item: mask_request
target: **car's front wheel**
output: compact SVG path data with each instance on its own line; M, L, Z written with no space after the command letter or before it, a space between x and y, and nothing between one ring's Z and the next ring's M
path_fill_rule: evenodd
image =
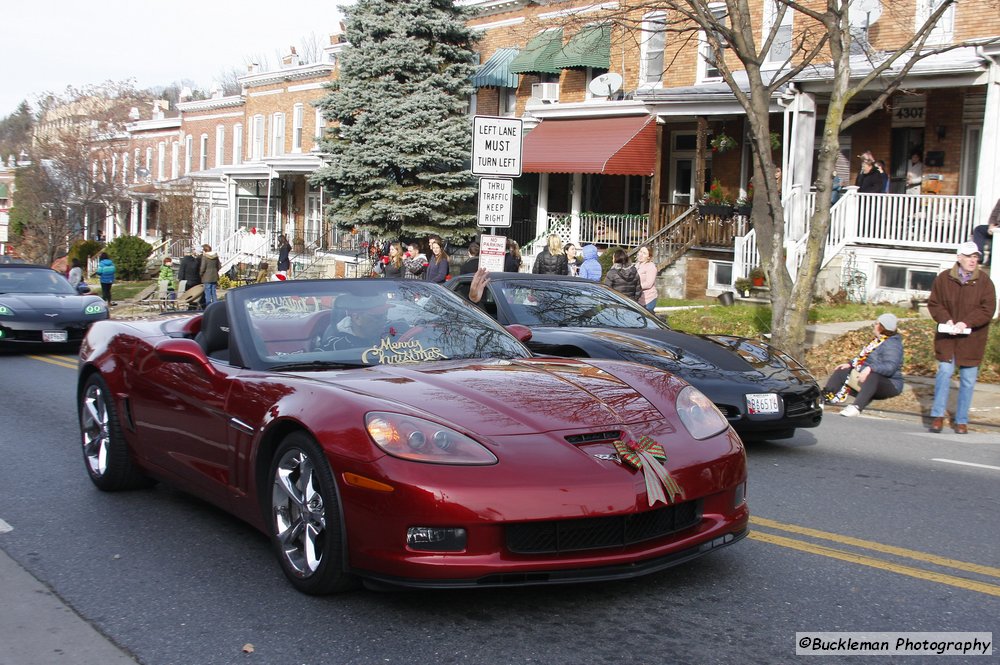
M116 409L109 388L100 375L94 374L88 378L84 386L79 407L83 455L89 477L98 488L105 491L115 491L139 488L147 485L151 482L139 471L132 460L122 432Z
M271 539L284 573L297 589L312 596L347 590L355 585L355 578L344 571L343 539L339 507L333 474L321 449L311 437L299 432L288 435L278 447L270 468L270 513L268 522Z

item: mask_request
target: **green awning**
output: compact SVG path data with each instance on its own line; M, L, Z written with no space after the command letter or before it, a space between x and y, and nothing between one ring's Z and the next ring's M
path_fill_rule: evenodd
M592 68L606 70L610 68L610 58L611 24L602 24L584 27L575 35L569 41L554 58L553 62L554 66L560 69L577 68Z
M478 67L472 78L474 88L485 88L489 87L504 88L518 88L519 77L511 72L510 67L511 62L518 56L519 50L515 48L500 48L483 64Z
M523 51L512 60L509 66L509 71L516 74L531 73L540 73L557 74L561 73L561 68L554 65L553 60L562 48L562 40L563 32L561 28L544 30L529 42Z

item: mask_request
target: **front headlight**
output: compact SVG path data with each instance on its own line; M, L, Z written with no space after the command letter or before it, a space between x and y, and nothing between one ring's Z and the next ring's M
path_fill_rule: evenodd
M373 441L388 454L398 458L421 462L462 465L491 465L497 463L497 458L486 448L471 438L442 425L423 419L399 414L380 412L366 413L366 428Z
M0 304L0 316L14 316L14 312L8 307L4 305Z
M89 315L100 314L106 312L106 305L102 303L93 303L85 307L85 313Z
M676 409L683 425L695 439L703 439L719 433L728 427L728 422L713 402L702 393L692 386L687 386L680 391L676 403Z

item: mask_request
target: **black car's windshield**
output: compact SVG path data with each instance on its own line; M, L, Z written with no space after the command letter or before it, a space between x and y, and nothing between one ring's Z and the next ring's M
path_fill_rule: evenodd
M653 329L665 327L663 323L650 315L636 303L600 285L578 281L511 280L495 283L492 287L494 296L504 301L515 323L530 326L558 326L638 329L649 328Z
M76 295L76 291L63 276L53 270L42 268L0 268L0 293Z
M226 297L236 305L229 312L239 319L231 322L249 342L241 351L245 356L256 354L261 364L272 369L310 371L387 364L420 363L454 359L521 358L531 355L526 348L496 323L475 308L439 286L419 281L399 280L336 279L332 280L301 280L254 285L231 291Z

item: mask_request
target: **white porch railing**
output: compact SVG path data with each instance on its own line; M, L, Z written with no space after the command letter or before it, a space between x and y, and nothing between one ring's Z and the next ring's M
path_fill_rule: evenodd
M249 263L254 266L262 259L268 255L271 244L271 234L267 232L250 233L245 230L241 229L233 233L213 249L219 254L221 264L220 275L226 272L239 262Z
M580 246L590 244L610 246L619 246L624 248L637 247L648 238L649 218L647 214L580 213L579 235L577 242ZM572 215L568 213L548 213L548 233L558 233L566 243L572 241Z
M884 194L860 193L853 186L831 207L831 217L821 267L825 267L849 244L855 243L917 248L941 248L955 246L969 239L975 222L975 197L967 196ZM747 277L751 269L760 263L754 229L745 236L734 241L734 278ZM788 232L786 223L786 267L794 281L803 256L808 238L807 233L794 240ZM811 217L815 208L815 194L807 197L806 216ZM790 207L786 201L786 212Z

